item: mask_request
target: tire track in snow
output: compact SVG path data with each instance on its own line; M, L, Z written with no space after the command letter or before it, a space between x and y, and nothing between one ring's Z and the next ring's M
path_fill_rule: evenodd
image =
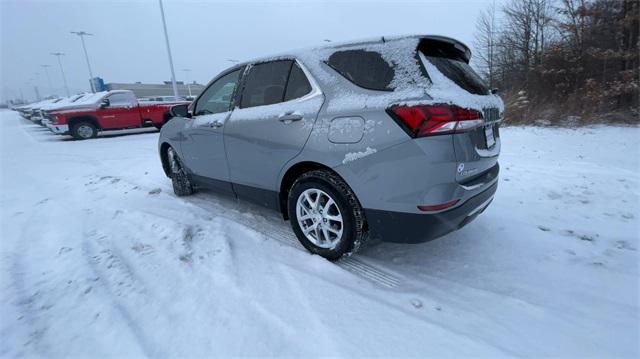
M130 330L143 353L149 357L157 357L159 353L152 349L155 347L147 337L142 329L121 300L116 299L120 296L117 290L113 287L112 283L105 279L108 277L106 271L100 268L101 262L96 258L101 258L99 253L90 241L93 235L83 241L81 245L81 250L89 268L96 277L106 293L105 297L112 301L112 306L124 321L125 326ZM117 261L117 257L112 258Z
M274 239L282 244L290 246L305 252L308 252L300 243L287 222L283 221L279 214L264 208L256 206L244 201L237 201L230 197L226 197L208 192L201 192L189 197L175 198L177 200L182 200L186 203L207 211L214 215L245 226L268 238ZM389 289L397 288L402 284L403 280L389 271L375 264L371 263L362 254L356 254L334 262L338 267L377 285ZM104 184L101 179L111 176L95 174L97 181L93 184L98 186L121 185L127 184L148 193L148 189L118 177L118 183ZM159 195L175 197L167 192L163 192Z
M288 224L275 216L268 218L253 212L253 208L249 208L250 213L242 213L235 210L230 213L220 209L223 205L219 203L217 198L210 202L196 196L184 200L202 209L210 210L216 209L216 215L237 223L241 224L265 236L276 240L284 244L306 252L306 250L300 243ZM368 281L386 288L395 288L401 285L402 281L400 278L377 266L366 262L361 255L356 254L342 259L334 263L339 267ZM214 196L210 194L205 194L208 196Z

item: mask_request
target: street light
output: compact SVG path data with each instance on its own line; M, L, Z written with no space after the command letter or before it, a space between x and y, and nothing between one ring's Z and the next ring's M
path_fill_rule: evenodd
M71 31L70 33L78 35L80 37L88 68L90 77L90 81L91 91L95 93L96 91L94 87L93 80L93 76L85 43L84 38L84 36L93 36L93 34L85 32L86 31Z
M45 72L48 83L48 85L49 91L53 92L53 90L50 78L48 71L48 67L50 67L50 65L41 65L39 66L43 67Z
M178 91L176 82L174 69L172 57L169 40L166 23L163 6L162 0L159 0L159 3L161 14L165 38L169 61L171 72L171 77L174 96L178 99Z
M70 97L70 92L68 87L67 82L63 68L61 61L61 56L63 56L66 54L59 52L54 52L56 53L51 53L51 55L56 56L58 61L63 80L67 96L68 97Z
M190 69L182 69L184 70L181 70L185 72L186 80L188 91L189 97L193 97L192 96L189 79L189 72L192 70Z

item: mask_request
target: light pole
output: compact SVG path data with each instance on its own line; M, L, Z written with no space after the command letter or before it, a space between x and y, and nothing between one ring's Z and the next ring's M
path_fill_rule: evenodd
M70 33L78 35L80 37L88 68L90 77L90 81L91 91L95 93L96 92L93 84L93 80L94 76L93 76L91 67L84 39L84 36L93 36L93 34L85 32L86 31L71 31Z
M166 23L163 6L162 0L159 0L159 3L161 14L165 38L169 61L171 72L171 76L173 91L176 98L178 97L178 91L176 82L175 78L175 74L172 57L169 40Z
M188 91L189 97L193 97L192 96L189 79L189 72L192 70L190 69L182 69L184 70L181 70L185 72L186 80Z
M58 61L63 80L67 97L70 97L70 92L68 87L66 78L61 61L61 56L63 56L66 54L59 52L54 52L56 53L51 53L51 55L56 56Z
M34 91L36 99L36 101L41 101L41 99L37 85L37 81L33 78L29 78L27 83L29 86L33 86Z
M53 90L49 74L48 73L48 67L50 67L50 65L41 65L39 66L43 67L45 72L48 83L48 87L49 91L53 92Z

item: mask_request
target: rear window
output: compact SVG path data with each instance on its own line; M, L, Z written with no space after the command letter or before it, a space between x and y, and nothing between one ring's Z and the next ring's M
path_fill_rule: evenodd
M358 50L346 50L333 53L328 59L327 64L343 76L358 86L371 90L392 91L391 83L394 77L395 72L393 66L385 61L380 53L374 51Z
M419 49L428 60L441 72L448 78L456 84L471 94L484 95L488 95L490 92L483 80L472 68L465 60L464 53L452 44L446 42L430 40L420 42Z

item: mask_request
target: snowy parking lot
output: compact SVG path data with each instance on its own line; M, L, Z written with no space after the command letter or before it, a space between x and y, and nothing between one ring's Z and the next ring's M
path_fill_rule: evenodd
M332 263L304 251L279 214L209 192L177 199L163 173L157 154L158 131L113 132L85 142L57 136L9 111L0 111L0 192L1 240L0 356L34 355L51 356L344 356L545 356L640 356L639 339L640 128L630 127L596 127L576 129L502 128L501 174L497 195L491 206L471 224L438 240L418 245L377 244L341 262Z

